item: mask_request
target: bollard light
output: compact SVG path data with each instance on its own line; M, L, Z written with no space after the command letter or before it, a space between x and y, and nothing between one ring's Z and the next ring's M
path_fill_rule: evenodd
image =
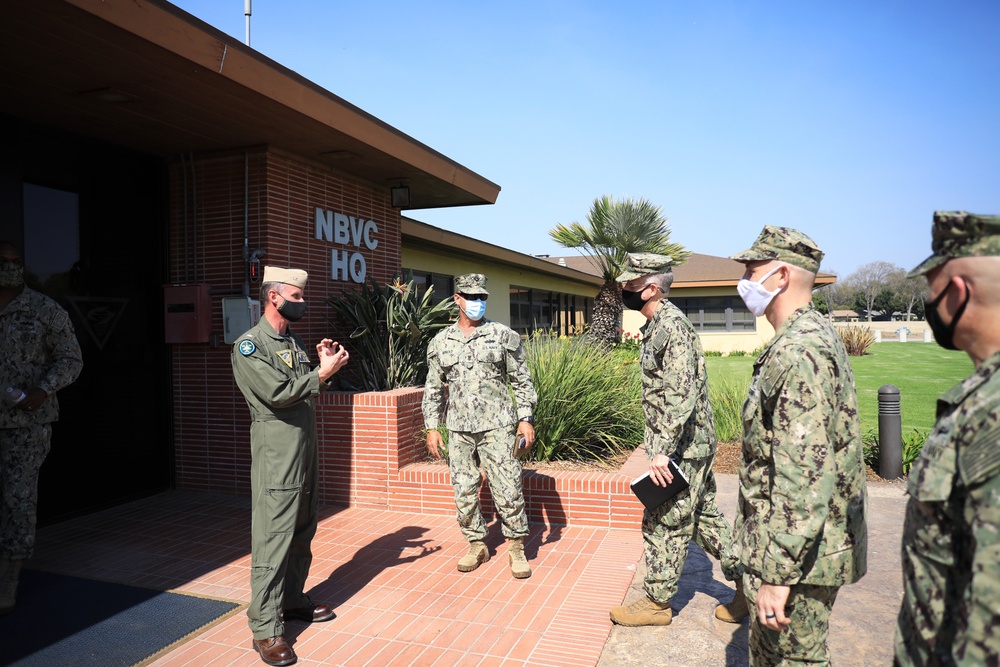
M899 389L893 385L883 385L878 391L878 402L879 474L883 479L893 480L902 477L902 447L900 398Z

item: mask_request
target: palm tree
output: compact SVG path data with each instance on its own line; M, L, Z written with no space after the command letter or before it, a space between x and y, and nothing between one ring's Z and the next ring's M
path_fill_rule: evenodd
M551 238L564 247L577 249L588 255L600 270L604 283L595 299L594 312L589 332L596 341L608 346L618 342L621 328L622 303L620 286L615 279L624 271L627 253L645 252L670 255L678 265L692 255L685 247L669 241L670 231L661 208L644 199L613 200L609 195L596 198L587 217L588 225L576 222L566 225L561 223L549 232Z

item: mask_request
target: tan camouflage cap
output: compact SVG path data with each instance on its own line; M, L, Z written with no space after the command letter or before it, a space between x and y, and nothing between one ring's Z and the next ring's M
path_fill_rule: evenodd
M616 278L616 282L627 282L642 276L652 274L665 273L670 271L673 263L673 258L667 255L651 253L627 253L626 264L626 270Z
M476 273L470 273L458 277L455 282L455 287L456 293L475 295L479 294L490 295L486 288L487 279L484 274Z
M1000 255L1000 215L976 215L961 211L934 211L932 228L932 255L908 273L908 278L923 275L953 258L963 257Z
M731 255L731 259L744 263L756 261L779 260L814 273L818 272L824 253L811 238L799 231L791 228L766 225L750 249Z
M272 266L265 266L262 281L263 283L274 282L286 284L298 287L304 289L307 281L308 275L306 271L299 269L291 269Z

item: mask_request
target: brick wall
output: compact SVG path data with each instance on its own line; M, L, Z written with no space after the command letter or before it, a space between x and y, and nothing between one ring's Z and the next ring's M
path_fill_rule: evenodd
M250 492L249 414L244 400L232 378L229 346L222 342L221 297L243 294L245 236L251 248L265 248L264 264L305 268L310 274L306 295L311 310L294 328L308 345L327 336L349 343L346 331L337 331L323 297L358 288L352 283L333 281L330 276L331 251L335 248L364 252L369 276L384 284L400 270L400 218L384 193L337 176L324 168L284 154L259 148L244 152L196 157L171 165L170 259L171 284L211 284L213 342L172 345L173 421L177 488L245 495ZM425 462L424 446L420 439L422 387L379 393L328 392L317 399L321 506L356 506L452 515L456 512L447 467ZM635 528L641 519L641 507L628 489L629 474L566 471L547 473L527 471L523 480L529 520L558 526L569 524ZM376 221L379 229L377 249L338 246L314 237L316 207ZM485 515L494 512L487 486L480 494ZM259 285L252 285L251 297L258 298Z
M353 282L333 281L329 275L332 249L358 250L352 245L341 246L313 237L316 207L376 221L378 245L373 251L362 246L369 276L384 284L400 271L400 218L385 192L348 180L318 165L259 146L248 151L188 158L171 165L170 222L170 284L208 283L212 288L213 344L174 344L172 369L176 484L180 488L244 494L249 492L249 421L247 407L232 378L228 346L222 340L221 297L243 294L244 279L243 242L248 237L250 248L265 248L264 264L304 268L311 274L305 295L311 306L305 318L294 326L308 346L326 335L347 343L347 331L336 331L322 298L358 288ZM333 437L328 442L330 458L341 461L354 454L346 441ZM250 286L250 296L258 299L259 284ZM322 413L329 404L324 400L319 408Z

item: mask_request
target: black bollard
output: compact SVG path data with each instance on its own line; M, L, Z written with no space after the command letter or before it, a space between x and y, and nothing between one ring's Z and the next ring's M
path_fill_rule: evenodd
M902 477L902 446L900 400L899 389L892 385L884 385L878 390L879 464L879 474L883 479L894 480Z

